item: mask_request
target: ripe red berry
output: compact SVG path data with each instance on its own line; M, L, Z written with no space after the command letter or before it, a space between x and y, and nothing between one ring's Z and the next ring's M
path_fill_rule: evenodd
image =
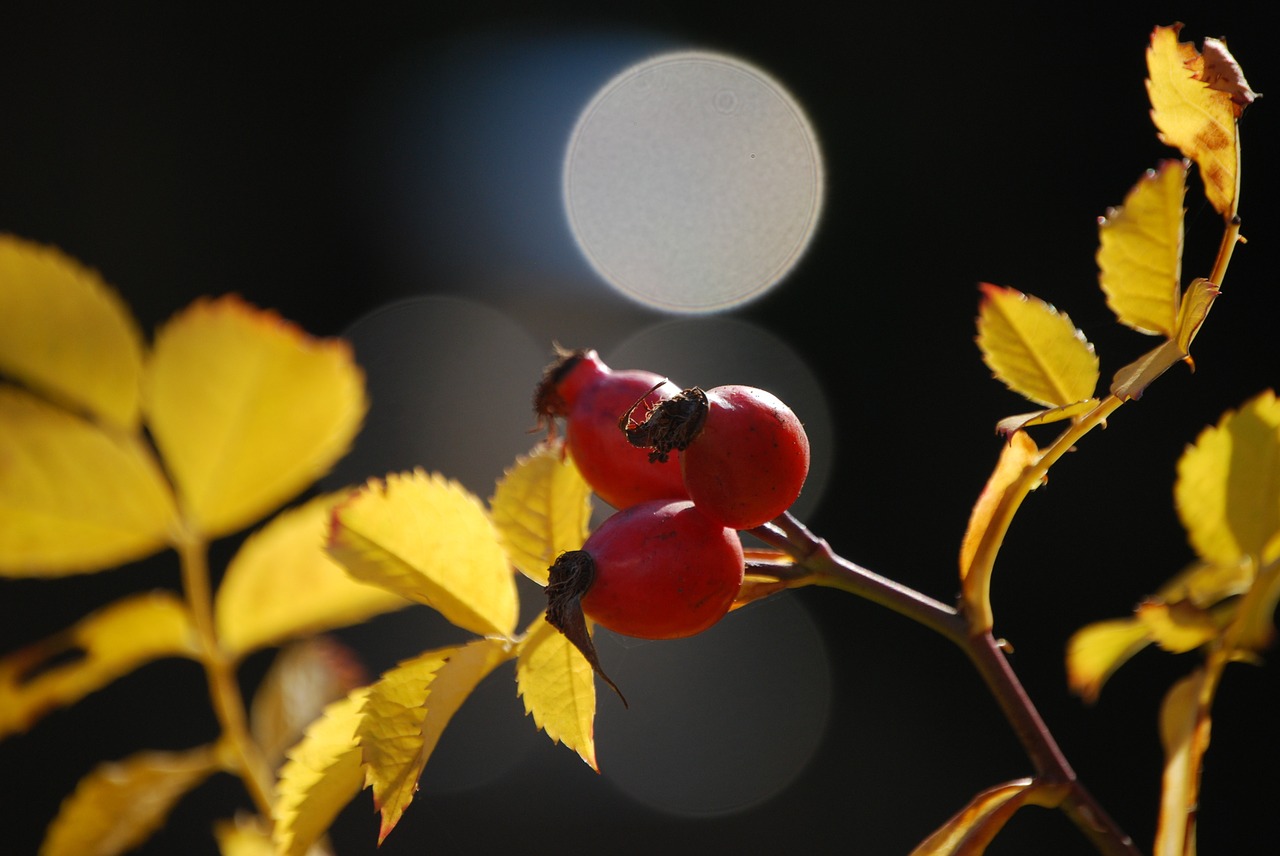
M690 497L702 512L723 525L739 530L757 527L785 512L797 498L809 471L810 451L807 435L795 414L773 394L753 387L732 385L705 391L694 387L660 404L641 424L624 431L632 445L654 449L649 459L662 462L673 450L679 450L683 478Z
M630 370L614 371L605 364L594 350L566 352L547 369L535 395L535 410L543 420L562 416L566 422L566 445L577 467L594 492L614 508L621 509L649 500L687 498L678 462L674 458L658 465L651 465L645 452L630 445L617 428L619 417L635 406L641 414L662 400L679 392L678 386L651 372Z

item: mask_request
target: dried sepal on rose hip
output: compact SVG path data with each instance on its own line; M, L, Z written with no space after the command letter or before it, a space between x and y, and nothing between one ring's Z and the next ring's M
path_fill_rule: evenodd
M644 451L634 447L616 430L617 419L630 408L648 408L679 392L678 386L651 372L635 370L613 370L603 362L595 350L559 350L557 360L547 367L534 395L534 408L540 422L553 431L556 417L565 419L567 448L581 474L599 497L618 510L648 500L687 498L677 459L651 466Z
M793 411L773 394L750 386L726 385L706 391L694 386L649 408L642 418L631 413L618 424L630 444L650 451L649 458L656 462L666 462L673 453L678 452L685 487L691 500L708 516L724 525L739 530L755 528L779 516L795 502L807 477L810 461L810 447L806 433Z
M582 652L597 673L621 696L621 692L601 668L584 616L616 633L646 639L675 639L694 635L711 627L729 611L742 586L745 561L738 533L708 518L690 501L646 501L614 514L589 536L582 549L563 553L549 569L547 621L560 630Z

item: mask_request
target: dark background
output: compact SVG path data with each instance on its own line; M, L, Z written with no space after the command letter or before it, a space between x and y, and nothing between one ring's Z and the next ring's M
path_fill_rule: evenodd
M467 296L500 307L540 339L559 312L578 345L607 345L590 339L590 298L570 289L558 304L544 286L559 270L535 250L498 244L491 252L509 276L543 284L507 298L420 242L464 236L505 199L423 213L423 236L391 223L368 191L388 174L370 141L405 130L378 124L380 98L396 64L509 45L512 57L603 35L642 49L647 44L721 49L767 69L803 103L826 155L826 210L807 255L781 288L733 313L784 340L812 370L827 394L837 441L828 485L808 522L847 557L946 601L955 594L955 555L970 507L999 451L992 425L1025 404L991 379L972 342L979 280L1015 286L1063 307L1097 346L1105 379L1152 344L1115 324L1095 284L1096 219L1170 150L1160 145L1146 116L1143 51L1153 25L1183 20L1187 39L1225 35L1255 90L1274 88L1276 48L1259 4L921 5L902 3L821 13L804 3L761 5L650 2L611 9L601 4L418 4L203 10L53 4L7 9L0 37L0 229L55 245L104 272L150 330L198 295L236 291L319 334L336 335L378 305L423 294ZM997 631L1015 644L1014 664L1082 778L1145 850L1154 836L1161 756L1154 723L1163 689L1194 666L1193 655L1140 654L1089 708L1066 692L1062 646L1079 625L1124 613L1192 557L1171 504L1174 461L1201 428L1280 378L1273 326L1277 315L1277 122L1265 97L1243 120L1243 234L1218 304L1195 346L1196 374L1179 365L1054 469L1051 486L1030 498L1003 549L994 589ZM382 852L779 852L904 853L979 790L1031 770L962 656L906 620L832 591L793 594L814 617L831 660L832 703L819 752L785 792L748 810L711 818L679 818L637 805L608 785L608 744L601 736L602 780L540 735L536 758L486 786L417 800ZM11 785L0 810L1 853L32 853L60 800L95 762L146 748L183 748L214 736L199 669L187 663L156 663L0 746L0 769ZM1261 852L1274 839L1277 673L1232 667L1219 696L1201 803L1201 853ZM177 584L171 555L107 575L0 583L0 651L63 628L97 605L143 587ZM222 776L188 798L144 853L213 853L207 824L247 804L237 784ZM1089 853L1067 820L1032 808L1018 815L989 853ZM1194 184L1188 196L1187 277L1208 273L1220 226ZM385 644L410 620L400 615L347 636L376 671L418 649ZM377 823L363 793L334 830L340 853L373 853ZM458 418L491 392L468 383L459 357L460 384L447 393ZM404 181L430 180L452 129L435 128L441 142ZM617 308L619 328L661 320L655 313ZM599 84L570 78L583 100ZM520 366L515 384L530 387L537 375ZM261 656L246 665L246 682L266 664ZM535 113L520 132L544 135ZM421 460L415 463L449 472L449 460ZM534 730L516 709L509 727ZM397 406L375 396L374 414Z

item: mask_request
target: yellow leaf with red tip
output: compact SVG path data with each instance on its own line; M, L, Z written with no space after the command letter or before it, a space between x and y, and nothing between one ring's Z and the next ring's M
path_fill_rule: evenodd
M199 300L160 328L144 380L144 407L149 427L175 484L188 525L208 539L246 527L305 488L344 455L359 428L367 406L362 372L355 364L350 346L342 340L313 338L274 313L256 308L233 296Z
M1176 330L1181 287L1181 269L1186 163L1169 159L1156 171L1149 171L1128 194L1121 208L1111 210L1099 223L1100 245L1097 255L1100 284L1110 307L1122 323L1141 332L1172 337Z
M0 576L55 576L99 570L137 559L159 550L168 542L177 520L172 494L153 456L138 437L108 429L48 403L19 388L0 384L0 535Z
M591 665L578 649L557 629L546 623L544 615L540 615L530 626L519 646L516 670L518 691L523 700L526 712L533 716L535 724L557 743L563 743L578 754L591 768L598 771L594 740L594 719L596 707L594 672Z
M455 625L479 634L510 636L516 625L518 606L514 574L493 524L481 502L457 483L419 470L409 473L387 475L386 481L372 480L334 510L327 549L355 578L380 586L434 608Z
M0 373L5 373L58 402L88 412L107 423L129 432L138 427L140 382L144 351L142 336L133 317L117 293L99 275L58 250L12 236L0 235Z
M163 657L182 656L197 657L200 650L186 606L174 595L165 591L131 595L92 613L60 633L28 645L0 659L0 737L27 730L44 715L60 707L70 705L146 663Z
M560 443L541 443L527 456L520 457L498 482L490 504L494 522L513 564L528 577L541 585L546 585L549 567L562 552L579 549L586 539L591 511L591 488L582 477Z
M1070 405L1092 397L1098 378L1098 360L1091 346L1067 316L1043 301L1010 288L983 283L979 315L977 341L986 363L996 377L1012 390L1037 403L1050 407Z
M375 804L382 816L379 844L396 825L418 789L418 781L448 722L473 690L498 665L514 656L514 650L501 639L480 639L466 645L427 652L402 663L382 676L369 690L356 733L367 769L366 784L372 787Z
M358 623L371 617L407 606L412 602L384 588L354 579L323 549L332 507L346 495L330 494L316 498L299 507L281 513L246 540L231 561L216 596L215 613L219 638L226 652L237 657L254 650L300 636Z
M1208 200L1219 213L1228 217L1234 214L1239 182L1239 146L1236 121L1245 105L1255 97L1223 42L1206 40L1207 54L1201 55L1193 45L1179 40L1181 25L1154 28L1147 52L1148 77L1147 88L1152 108L1151 114L1162 142L1179 149L1187 157L1195 161L1200 168Z
M179 799L220 768L216 750L212 745L181 752L141 752L121 760L101 764L80 780L74 792L63 802L42 843L40 856L115 856L132 850L143 843L160 827Z
M274 828L272 834L278 856L305 856L313 844L321 838L339 813L361 789L364 781L360 749L355 736L368 688L358 688L343 699L328 705L321 716L307 728L305 737L287 752L288 759L280 770L276 801L273 807Z

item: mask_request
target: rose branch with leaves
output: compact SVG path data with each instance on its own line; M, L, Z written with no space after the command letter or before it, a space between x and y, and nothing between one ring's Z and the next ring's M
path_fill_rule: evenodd
M0 386L0 575L43 579L101 571L171 548L179 558L181 593L140 593L100 608L64 631L0 658L0 738L26 732L45 715L160 657L189 657L202 665L221 734L215 742L181 751L145 751L100 765L83 778L47 829L43 854L124 853L148 839L184 795L217 771L243 779L257 814L213 826L223 854L328 852L324 834L342 807L370 787L386 839L414 798L419 778L453 715L488 673L513 661L517 691L537 727L595 768L595 671L582 646L540 615L521 629L514 570L545 586L555 559L588 543L593 491L559 438L548 437L507 471L487 504L438 473L398 472L282 510L246 539L213 589L209 543L242 530L297 496L346 451L366 411L363 378L345 342L312 338L279 317L234 297L200 300L162 326L149 347L119 298L99 275L57 251L15 237L0 238L0 371L13 381ZM1255 97L1223 42L1206 38L1203 53L1181 40L1178 26L1155 28L1147 52L1152 115L1161 139L1187 157L1158 164L1100 221L1099 284L1121 324L1160 340L1146 356L1116 372L1105 396L1095 351L1064 312L1009 287L982 285L977 344L995 377L1042 409L999 421L1004 447L972 513L959 552L960 598L952 607L840 557L787 512L749 530L767 546L745 550L745 574L733 607L801 586L830 587L871 599L941 634L965 651L1027 753L1032 774L982 791L914 851L915 855L980 854L1019 807L1061 808L1101 854L1140 852L1079 780L1019 682L997 637L990 593L997 556L1023 502L1067 451L1189 354L1219 292L1240 233L1240 113ZM1088 626L1069 641L1070 688L1092 701L1116 669L1143 647L1202 652L1202 663L1167 692L1158 725L1166 756L1155 854L1194 854L1196 809L1214 699L1229 662L1261 663L1280 593L1280 402L1268 390L1206 429L1178 462L1174 501L1198 559L1125 617ZM317 634L414 603L428 605L474 639L410 657L369 684L341 648ZM1182 284L1183 202L1192 161L1224 226L1219 252L1209 275ZM273 646L281 652L247 704L236 674L247 654ZM1042 449L1027 432L1057 421L1068 426ZM302 677L310 692L288 692Z

